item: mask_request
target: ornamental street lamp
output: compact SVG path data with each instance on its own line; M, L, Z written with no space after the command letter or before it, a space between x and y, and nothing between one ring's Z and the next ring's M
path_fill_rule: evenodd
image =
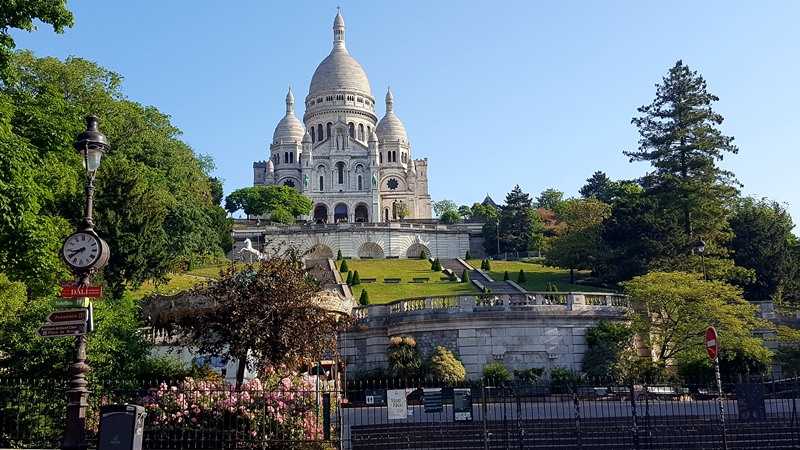
M699 254L700 254L701 258L702 268L704 280L707 280L706 269L704 261L704 254L706 250L706 245L705 243L701 238L696 245L696 249Z
M98 131L99 118L92 115L86 117L87 130L78 135L73 146L82 155L88 181L86 191L86 211L80 229L67 238L62 247L62 257L74 275L77 286L87 288L90 284L90 277L107 264L110 252L107 243L99 237L93 228L94 224L92 217L94 189L93 182L102 157L110 148L107 138ZM62 450L83 450L88 447L85 437L85 425L89 391L85 377L90 368L86 363L86 335L75 336L76 360L68 369L70 376L69 387L67 391L66 426ZM91 331L87 325L87 332Z

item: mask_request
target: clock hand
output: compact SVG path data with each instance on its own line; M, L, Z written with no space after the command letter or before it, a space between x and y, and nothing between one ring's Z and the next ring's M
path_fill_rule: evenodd
M86 247L81 247L81 248L71 252L69 256L71 258L77 255L77 254L86 250Z

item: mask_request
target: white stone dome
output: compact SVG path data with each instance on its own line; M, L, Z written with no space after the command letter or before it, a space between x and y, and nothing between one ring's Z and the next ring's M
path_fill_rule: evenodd
M381 140L393 141L400 140L407 143L408 141L407 134L404 126L400 120L393 112L393 97L391 90L387 90L386 99L386 114L377 125L375 132Z
M303 138L306 133L304 126L294 114L294 98L290 88L286 98L286 115L280 120L275 129L273 136L273 143L276 143L282 140L286 142L291 142L293 141L302 142Z
M368 79L362 67L346 50L344 36L345 24L340 12L334 20L334 42L332 51L318 66L312 77L309 89L309 97L314 97L325 92L338 91L358 92L363 94L372 95Z

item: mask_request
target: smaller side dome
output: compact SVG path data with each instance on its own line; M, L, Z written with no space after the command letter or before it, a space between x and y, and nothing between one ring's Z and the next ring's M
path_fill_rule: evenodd
M281 120L276 127L273 136L273 144L282 140L289 142L295 141L302 142L306 133L306 132L302 124L294 114L294 97L290 88L286 97L286 115Z
M312 142L312 140L308 130L306 130L303 137L302 142L304 144L311 144Z
M268 163L268 172L270 173L274 173L274 164L272 160L270 159Z
M399 140L406 143L408 142L407 134L404 126L400 120L395 115L393 109L394 100L390 89L388 89L385 99L386 103L386 114L377 125L375 131L380 139L390 141L394 141Z

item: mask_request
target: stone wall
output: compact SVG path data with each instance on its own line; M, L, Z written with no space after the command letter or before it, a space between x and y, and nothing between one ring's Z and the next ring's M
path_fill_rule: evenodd
M234 229L235 248L228 256L232 259L237 259L246 239L251 239L253 248L260 248L265 245L273 248L293 246L304 251L319 251L322 258L327 254L336 255L340 248L345 258L397 258L418 257L422 249L430 256L441 258L462 258L470 247L470 231L462 226L452 226L424 223L388 222L384 223L343 223L327 225L311 225L282 227L276 226L257 226Z
M401 300L385 305L375 305L357 308L355 312L365 330L345 333L340 337L339 353L346 358L348 370L352 372L367 371L387 367L388 361L385 354L389 338L393 336L411 336L416 339L423 354L438 345L444 345L457 353L466 369L468 378L480 378L484 364L502 363L510 369L539 367L549 369L558 365L579 371L586 347L585 330L596 325L600 320L627 321L630 311L625 297L617 294L561 293L543 293L495 294L434 297Z

